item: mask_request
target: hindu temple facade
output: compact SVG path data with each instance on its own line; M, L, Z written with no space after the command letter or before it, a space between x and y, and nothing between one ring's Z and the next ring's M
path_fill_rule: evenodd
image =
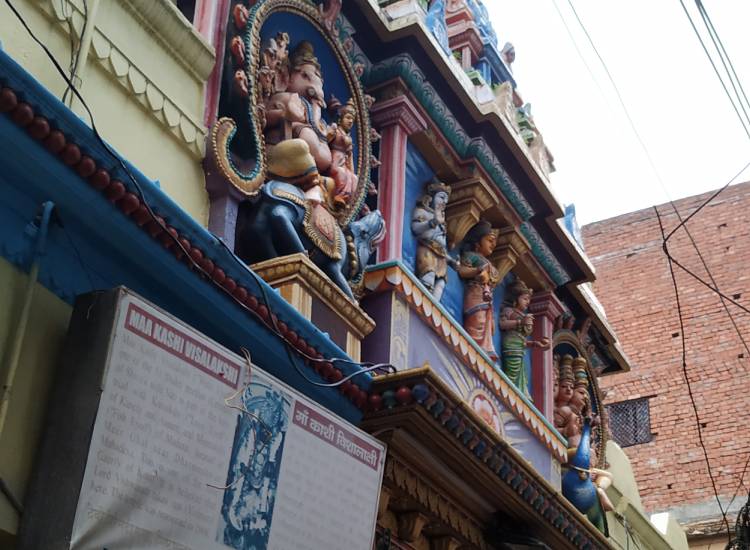
M514 48L500 41L480 0L384 1L225 0L189 2L27 1L17 3L20 18L0 7L0 134L3 152L0 276L3 281L3 403L0 435L0 466L5 498L0 501L0 540L24 542L37 527L24 511L24 497L45 474L34 467L41 435L55 423L45 416L45 405L76 296L124 285L233 351L248 348L255 364L388 445L375 537L375 548L612 548L633 542L643 548L683 548L685 537L670 524L660 531L645 518L627 459L608 438L597 378L629 369L628 361L591 290L594 268L562 223L564 212L549 186L554 161L513 76ZM21 18L58 59L71 60L67 84L22 26Z

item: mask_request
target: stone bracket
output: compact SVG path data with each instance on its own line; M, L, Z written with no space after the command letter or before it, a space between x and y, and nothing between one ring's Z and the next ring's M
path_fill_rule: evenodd
M483 179L474 177L451 184L451 197L446 209L446 214L449 242L449 249L454 248L464 237L469 229L480 220L481 214L496 203L495 194L490 184Z
M515 229L511 227L500 229L496 247L490 259L499 271L501 281L515 266L517 261L529 251L530 247L525 238Z

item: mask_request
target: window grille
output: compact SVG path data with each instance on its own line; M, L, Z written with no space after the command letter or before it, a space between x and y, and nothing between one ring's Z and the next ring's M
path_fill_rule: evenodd
M650 442L652 437L650 422L649 398L642 398L606 405L609 421L609 429L613 440L623 447Z

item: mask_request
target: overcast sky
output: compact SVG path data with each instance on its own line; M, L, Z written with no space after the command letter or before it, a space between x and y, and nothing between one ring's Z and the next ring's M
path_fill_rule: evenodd
M491 14L501 45L507 40L515 44L516 58L513 69L521 96L532 105L532 114L555 158L556 171L551 177L553 191L564 204L575 203L579 222L583 224L659 204L669 200L632 131L603 68L575 18L567 0L483 0ZM571 0L610 71L672 199L693 195L723 186L750 158L750 140L743 130L677 0ZM750 18L750 3L745 0L703 0L746 89L750 94L750 39L746 28ZM555 1L593 75L588 71L555 8ZM685 0L697 24L700 20L692 0ZM750 179L750 170L736 181Z

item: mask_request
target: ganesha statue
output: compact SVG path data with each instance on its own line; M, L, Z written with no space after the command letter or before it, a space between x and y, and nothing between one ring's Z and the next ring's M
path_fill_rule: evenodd
M371 187L369 171L373 164L369 112L372 101L362 90L356 70L325 18L332 14L289 0L267 0L235 24L237 36L243 37L241 45L233 38L228 40L240 78L222 88L222 116L212 129L205 167L221 175L243 198L236 221L235 250L240 258L251 263L295 253L305 253L346 294L353 298L351 287L359 280L377 243L384 237L385 225L379 211L370 212L364 202ZM264 23L279 11L305 20L298 28L299 37ZM320 48L330 49L320 58L338 60L324 67L318 57ZM325 81L330 75L333 83L329 88Z

